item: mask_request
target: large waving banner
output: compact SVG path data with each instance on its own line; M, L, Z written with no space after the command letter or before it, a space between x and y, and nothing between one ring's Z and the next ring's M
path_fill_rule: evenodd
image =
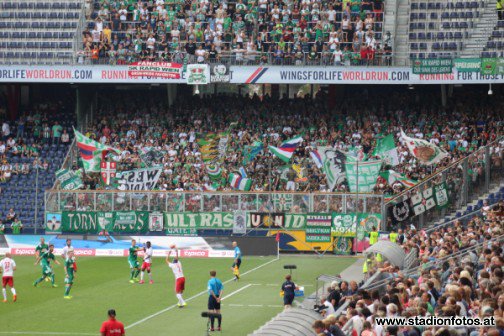
M364 192L362 193L372 192L377 180L383 161L379 160L374 161L356 161L351 163L347 162L345 164L345 169L347 181L351 192Z
M122 172L115 174L119 185L119 190L135 190L139 191L146 190L150 190L154 189L161 174L162 166L148 168Z
M62 213L61 222L61 231L79 233L98 233L103 230L106 230L111 233L146 233L149 229L149 213L144 211L125 211L103 212L66 211Z
M332 191L336 185L340 184L344 182L346 178L345 173L345 166L346 158L345 154L340 151L327 146L321 146L317 147L317 151L321 158L322 162L322 169L326 176L329 188Z

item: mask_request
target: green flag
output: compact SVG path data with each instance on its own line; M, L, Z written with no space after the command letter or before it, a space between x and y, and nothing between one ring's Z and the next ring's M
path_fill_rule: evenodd
M385 163L389 165L395 166L399 164L398 153L397 148L395 145L394 138L393 134L390 134L382 139L378 139L376 146L373 152L373 156L377 156L384 160Z

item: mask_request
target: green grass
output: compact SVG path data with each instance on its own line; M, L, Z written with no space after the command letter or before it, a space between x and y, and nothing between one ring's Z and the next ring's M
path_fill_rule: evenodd
M256 329L282 310L282 300L279 293L285 272L283 264L294 264L298 267L293 277L297 284L304 285L306 295L314 292L315 278L319 273L338 274L356 260L348 257L283 256L275 262L273 257L249 257L244 259L241 270L245 274L239 282L227 282L232 276L229 259L186 259L182 261L186 280L185 300L190 299L185 309L171 308L177 301L174 292L174 276L161 258L154 258L153 265L154 285L129 284L129 270L126 258L102 257L82 257L78 259L78 271L71 294L73 300L64 300L64 272L61 266L54 266L58 288L52 288L48 282L42 282L36 289L31 283L40 276L40 266L34 266L34 257L14 257L18 267L15 276L15 286L18 293L18 302L13 303L8 290L9 303L0 303L0 335L73 335L97 335L102 321L106 319L106 311L111 308L117 309L118 319L126 325L126 335L204 335L206 320L200 317L201 312L206 311L207 293L199 294L206 289L209 270L215 269L219 278L225 283L224 296L231 295L222 302L223 324L223 335L246 335ZM144 319L157 313L153 318Z

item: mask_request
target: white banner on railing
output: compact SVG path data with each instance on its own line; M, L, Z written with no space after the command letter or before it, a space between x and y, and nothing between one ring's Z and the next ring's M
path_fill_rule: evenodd
M229 73L231 83L240 84L303 84L307 83L320 84L449 84L504 83L504 75L483 75L478 72L459 72L454 68L452 73L444 74L413 74L412 69L408 67L349 67L329 66L325 67L315 66L231 66ZM132 84L159 83L187 83L186 73L182 72L179 78L167 78L151 76L132 76L129 66L92 65L58 66L6 66L0 65L0 82L20 82L24 83L35 82L70 83L128 83Z

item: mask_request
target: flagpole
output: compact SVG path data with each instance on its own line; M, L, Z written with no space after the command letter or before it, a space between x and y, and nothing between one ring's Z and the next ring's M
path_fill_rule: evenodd
M36 166L36 188L34 206L35 206L34 213L34 225L35 229L34 233L37 234L37 226L38 208L37 202L38 200L38 191L39 173L39 165L38 163L34 166Z

